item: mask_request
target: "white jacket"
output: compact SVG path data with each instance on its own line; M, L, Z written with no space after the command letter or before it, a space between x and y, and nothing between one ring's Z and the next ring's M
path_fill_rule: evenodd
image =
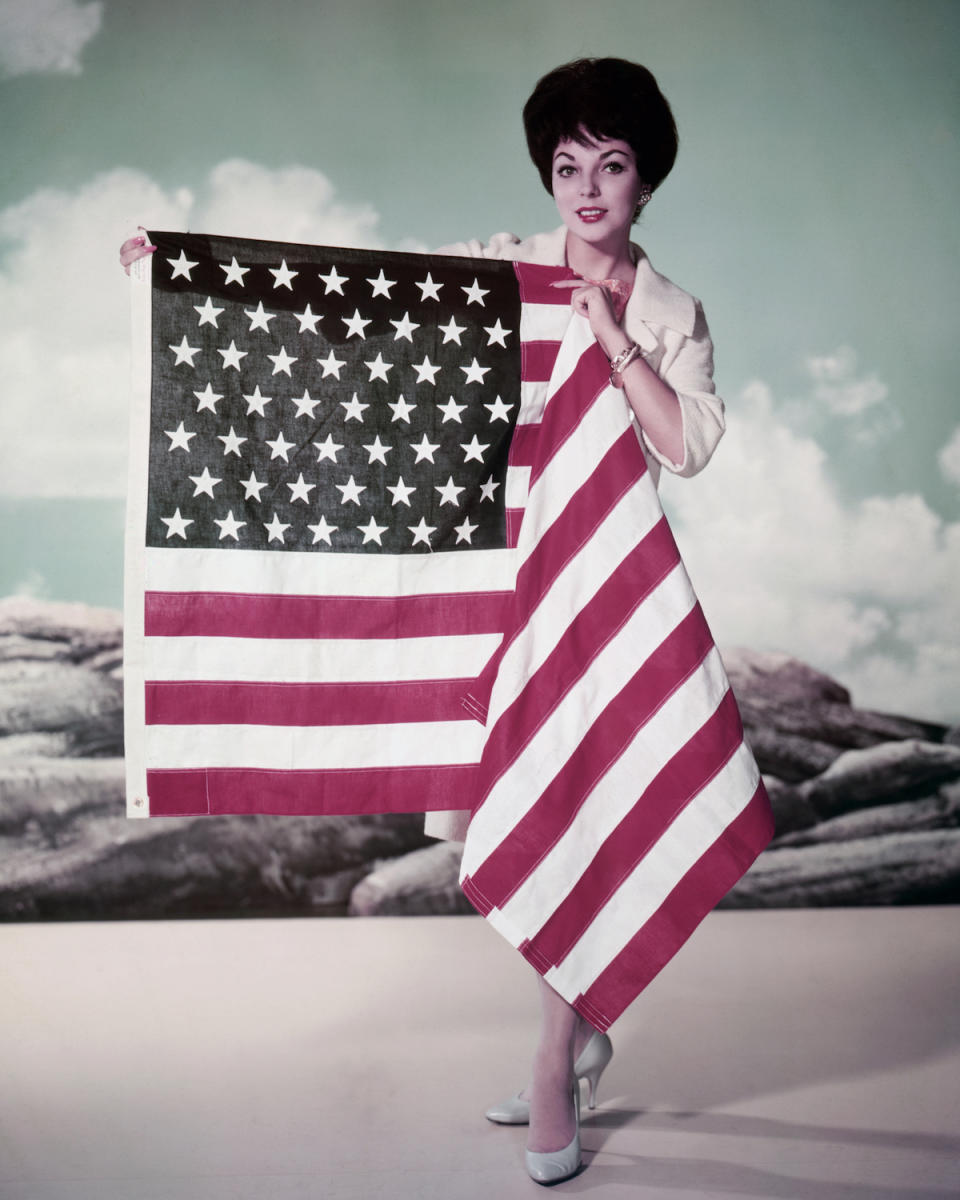
M625 310L623 324L628 335L639 344L647 362L678 396L682 412L684 458L678 464L661 453L641 431L642 441L654 482L658 481L661 466L681 476L692 476L705 467L724 431L724 404L715 393L713 378L713 346L700 302L654 270L642 248L632 243L637 261L636 280ZM438 254L512 260L559 266L566 265L566 226L561 226L552 232L537 234L523 240L510 233L497 233L485 244L476 239L439 248Z

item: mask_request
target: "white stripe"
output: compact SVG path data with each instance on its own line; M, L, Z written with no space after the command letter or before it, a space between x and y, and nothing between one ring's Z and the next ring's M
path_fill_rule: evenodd
M154 725L146 727L147 765L152 768L172 769L225 768L277 770L358 769L397 766L464 764L479 762L484 731L477 722L467 719L460 721L382 725L316 727L243 725Z
M562 341L574 314L570 304L548 304L524 302L521 311L521 342L526 343L536 341ZM569 300L569 289L565 289L566 294Z
M152 637L146 639L145 678L156 681L274 682L278 683L407 681L454 678L473 678L481 672L501 640L500 633L397 639L269 639L222 637Z
M474 873L502 839L503 832L512 828L533 804L561 768L600 713L697 602L682 564L676 566L593 659L586 670L542 723L507 770L499 778L472 819L461 875Z
M537 866L535 873L522 884L503 908L509 920L522 924L529 930L538 928L545 915L558 909L608 837L634 807L655 778L716 711L729 687L718 653L714 647L699 668L667 700L638 733L595 786L564 833ZM686 798L678 794L678 805Z
M531 470L529 466L524 467L509 467L506 476L506 484L505 507L509 509L526 508Z
M658 506L641 514L637 513L634 497L628 493L618 502L582 549L562 568L530 618L503 656L488 707L488 724L490 728L519 695L530 677L543 663L556 646L559 637L638 543L648 534L663 515ZM624 537L624 529L630 529L633 542ZM532 515L528 509L525 520Z
M548 381L526 381L521 383L520 394L520 410L518 415L517 424L522 425L536 424L540 421L546 402L548 391Z
M585 990L625 947L726 829L747 808L760 778L750 750L742 742L740 748L727 764L679 815L656 844L631 873L589 926L559 967L551 969L544 977L563 995L576 995Z
M180 592L195 591L285 595L348 596L440 595L513 590L516 552L510 549L400 556L240 550L145 548L146 590Z

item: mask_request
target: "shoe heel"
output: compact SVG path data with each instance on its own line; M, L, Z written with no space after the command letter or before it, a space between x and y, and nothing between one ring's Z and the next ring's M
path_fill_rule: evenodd
M591 1111L596 1108L598 1086L600 1078L613 1056L612 1043L607 1035L596 1032L591 1037L575 1064L575 1073L578 1079L586 1079L588 1083L588 1107Z

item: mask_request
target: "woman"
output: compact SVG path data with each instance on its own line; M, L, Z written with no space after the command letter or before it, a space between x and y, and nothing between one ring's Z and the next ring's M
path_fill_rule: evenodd
M641 249L630 241L630 228L672 167L678 146L672 112L649 70L618 58L577 60L543 76L525 106L523 115L529 150L543 182L555 200L563 225L553 232L521 240L510 234L499 234L486 245L476 241L441 248L442 253L566 265L581 278L553 285L570 288L572 309L588 320L593 334L611 364L611 379L632 409L654 480L662 467L688 477L703 468L723 433L723 403L714 395L712 345L699 302L655 272ZM598 1033L541 978L542 1025L529 1088L487 1112L489 1119L504 1123L529 1123L527 1169L537 1182L555 1183L576 1173L580 1165L578 1079L588 1078L592 1108L597 1080L612 1054L608 1037ZM463 838L469 813L432 813L426 828L434 837ZM125 267L154 248L141 236L124 242L120 258Z

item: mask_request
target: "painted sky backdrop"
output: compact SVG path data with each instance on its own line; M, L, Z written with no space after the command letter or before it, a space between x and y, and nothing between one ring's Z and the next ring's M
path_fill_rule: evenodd
M717 386L728 402L729 432L706 473L692 481L667 481L663 490L681 545L718 640L792 652L841 678L860 704L956 720L960 714L960 520L960 412L956 392L959 4L937 0L595 0L489 0L483 6L430 0L248 0L244 3L131 0L0 0L0 370L0 589L119 605L127 375L127 281L115 263L116 247L136 224L330 243L419 249L507 228L524 235L559 223L525 152L519 110L540 73L577 55L619 53L650 66L673 105L682 140L677 167L650 204L637 235L657 268L703 299L717 347Z

